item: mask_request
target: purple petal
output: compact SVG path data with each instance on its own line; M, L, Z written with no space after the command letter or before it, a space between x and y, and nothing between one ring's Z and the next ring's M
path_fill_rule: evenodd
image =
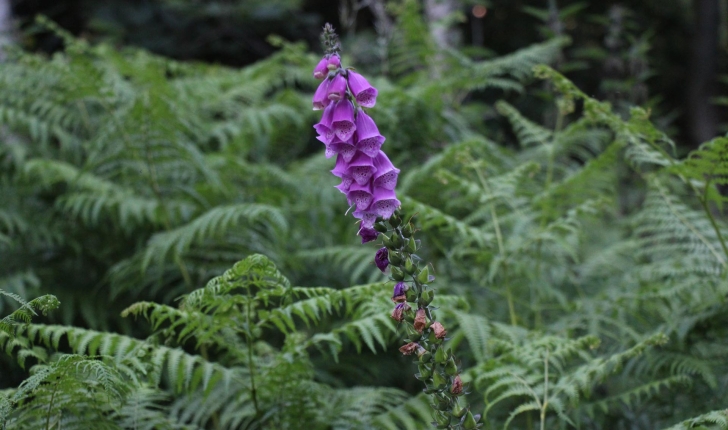
M353 183L354 182L352 177L347 175L343 175L341 178L342 180L341 184L340 184L334 188L336 188L341 192L345 194L347 194L350 188Z
M338 154L335 166L331 173L335 176L342 178L346 175L348 176L349 165L340 154L339 156Z
M334 69L341 67L341 62L340 58L338 54L332 54L328 59L328 65L334 66Z
M315 68L314 69L313 73L313 77L320 80L325 78L329 71L327 67L329 60L326 58L322 58Z
M329 100L333 101L337 101L342 100L345 96L347 85L346 80L340 72L333 79L330 84L328 88L328 96Z
M350 70L348 72L348 81L349 87L354 95L358 104L364 107L370 108L375 106L378 93L377 88L372 87L364 77L357 73Z
M325 108L330 102L327 96L328 94L329 79L324 79L320 84L315 93L313 99L313 110L320 110Z
M358 149L371 157L376 157L385 139L380 133L373 119L360 109L357 113L356 123L357 135L357 149Z
M354 111L352 103L347 100L343 100L336 103L333 115L332 127L335 134L343 141L349 140L353 135L356 130L356 126L354 122Z
M384 152L380 151L374 160L374 165L377 170L373 182L375 187L383 188L389 190L394 190L396 186L398 177L400 170L395 168Z
M344 159L347 163L351 161L354 156L356 152L356 148L350 141L346 142L340 140L337 138L327 146L327 158L331 158L328 156L329 151L334 154L340 154Z
M375 213L368 210L366 211L361 211L355 210L353 214L354 218L361 219L361 226L367 228L372 228L377 219L377 215Z
M375 263L379 269L383 272L385 271L389 264L388 257L388 252L386 247L384 247L379 249L376 253L375 258Z
M379 232L371 228L367 228L363 227L359 230L358 234L362 239L362 244L370 242L374 240L378 237L379 233Z
M324 109L322 117L319 123L314 126L314 128L319 135L317 138L325 144L330 143L333 139L335 135L333 131L332 125L333 117L334 105L335 104L331 103Z
M370 184L360 185L356 183L352 183L349 190L347 194L347 200L350 205L355 204L357 209L362 211L367 209L372 201L373 197L371 188Z
M405 295L408 288L407 284L403 282L399 282L395 285L393 293L393 299L397 297L400 297Z
M376 188L374 191L374 199L369 209L373 213L386 219L391 217L394 212L401 204L399 200L397 200L396 195L394 191L380 188Z
M353 177L357 184L362 185L367 183L376 171L373 163L373 159L365 154L357 151L355 156L354 156L349 164L348 174Z

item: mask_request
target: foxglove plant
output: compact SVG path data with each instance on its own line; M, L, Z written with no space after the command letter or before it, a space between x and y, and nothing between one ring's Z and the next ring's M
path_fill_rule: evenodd
M337 157L332 174L342 179L337 188L345 195L354 217L360 220L359 234L363 244L381 237L383 246L375 254L374 263L383 272L388 272L395 283L392 300L395 304L391 317L404 327L407 337L399 351L405 355L415 355L419 371L415 376L425 383L425 392L432 395L434 426L443 429L480 429L479 415L473 415L468 406L461 406L459 398L465 393L456 359L451 350L444 347L447 331L436 319L432 303L435 293L431 285L435 280L426 264L421 266L421 259L415 254L421 243L413 237L416 230L411 218L405 221L395 192L399 171L381 149L385 139L380 133L374 121L363 109L375 107L378 92L360 73L341 67L340 46L337 36L331 24L325 24L321 38L326 53L313 71L314 78L322 80L313 97L313 110L324 110L320 122L314 126L320 140L325 146L326 158Z

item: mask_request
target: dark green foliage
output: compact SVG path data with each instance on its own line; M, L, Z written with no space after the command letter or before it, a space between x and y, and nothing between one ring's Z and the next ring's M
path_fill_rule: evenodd
M85 44L66 35L66 51L50 58L15 51L0 73L2 140L0 148L0 286L3 300L0 345L5 352L0 417L6 428L193 428L422 429L433 420L431 409L412 376L417 369L395 351L401 336L390 316L392 286L371 264L374 246L359 245L355 227L328 171L333 166L312 138L309 99L313 83L309 73L317 60L304 47L272 39L281 49L268 59L242 69L175 62L140 51ZM440 53L433 46L414 2L403 2L392 46L390 75L371 79L380 90L375 118L402 173L398 189L405 213L416 213L423 253L439 279L435 305L471 390L467 400L488 428L576 428L587 429L726 428L726 251L722 215L726 138L717 138L682 159L674 156L674 143L641 108L631 108L628 117L586 94L553 69L537 65L536 75L549 81L552 119L544 121L516 108L546 87L531 82L535 65L556 60L568 40L560 37L493 60L477 61L458 52ZM491 108L467 96L486 88L498 96ZM444 55L444 69L434 70L431 55ZM57 306L45 322L28 320Z

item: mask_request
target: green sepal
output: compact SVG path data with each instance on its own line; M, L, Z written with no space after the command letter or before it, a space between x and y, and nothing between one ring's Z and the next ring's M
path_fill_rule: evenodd
M419 357L420 362L423 363L427 363L431 360L432 356L432 355L429 351L424 353Z
M429 379L432 375L432 370L430 367L423 364L419 364L418 367L420 376L424 379Z
M400 255L397 251L390 249L389 248L388 255L388 259L390 263L390 264L395 265L397 266L401 264L402 260L402 259Z
M429 305L432 301L434 297L434 293L430 290L425 290L421 295L420 302L421 306L425 307Z
M457 404L456 403L452 410L452 415L457 418L462 418L468 411L469 410L467 406L465 407L461 407Z
M401 237L397 232L393 232L392 234L391 241L392 245L397 248L402 246L403 242L402 238Z
M450 358L447 362L445 369L446 374L450 376L454 376L457 375L458 371L457 366L455 362L453 357L450 357Z
M394 215L393 216L389 218L389 224L396 228L397 227L401 224L401 220L398 216Z
M477 427L477 423L474 417L470 411L469 410L466 414L466 418L463 422L463 426L464 428L469 430L474 429Z
M437 371L434 371L432 375L432 379L434 384L436 388L440 389L444 387L447 383L446 379Z
M385 233L389 230L388 229L384 224L380 223L375 223L374 225L374 229L379 232L381 233Z
M435 362L439 364L444 364L447 360L448 356L445 351L444 348L438 348L435 354Z
M403 236L409 238L410 236L411 238L414 233L414 229L411 223L408 223L402 230L402 232Z
M407 302L416 302L418 298L417 292L415 288L409 287L411 288L406 291L406 298Z
M428 267L426 265L420 272L417 276L417 281L422 284L424 284L428 283L429 271Z
M391 266L391 272L392 278L396 281L400 281L404 280L404 274L400 269L395 266Z
M410 240L407 245L407 250L411 253L413 253L417 251L417 244L415 240Z
M410 258L406 258L404 265L404 269L407 274L411 275L415 272L416 268L416 267Z
M405 325L408 337L413 341L415 341L419 340L422 336L423 335L416 330L415 330L413 326L409 324Z

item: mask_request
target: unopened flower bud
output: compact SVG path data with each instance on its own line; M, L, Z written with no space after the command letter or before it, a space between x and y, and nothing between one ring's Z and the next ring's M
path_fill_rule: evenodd
M463 422L463 427L468 430L476 429L477 425L477 421L470 411L468 411L465 419Z
M428 306L432 301L434 297L434 293L430 290L428 290L422 292L420 300L420 305L424 307L424 306Z
M384 247L379 249L376 253L375 258L375 263L378 268L383 272L385 271L389 264L387 256L388 252L386 247Z
M404 268L406 273L410 275L412 275L414 272L416 268L416 267L410 258L407 258L405 262Z
M457 375L458 371L457 366L455 362L453 357L450 357L450 358L445 366L445 370L446 374L450 376L454 376Z
M423 363L427 363L431 360L432 356L432 354L428 351L424 350L426 351L420 356L420 362Z
M445 363L448 357L444 349L445 348L438 348L435 354L435 362L439 364L441 364Z
M425 266L420 272L417 276L417 280L422 284L426 284L428 282L429 270L427 266Z
M414 231L414 228L413 228L411 223L408 223L402 230L402 232L403 236L409 238L413 235Z
M397 266L401 264L402 260L400 254L396 251L390 249L389 252L389 259L390 263Z
M442 376L439 372L435 371L432 376L433 381L434 385L438 388L441 388L446 385L447 382L444 376Z
M429 366L422 364L421 363L418 367L420 375L421 378L425 379L429 379L432 374L432 370Z
M411 240L408 242L407 249L410 253L413 253L417 251L417 242L419 242L415 240Z
M451 413L455 418L461 418L468 412L468 408L466 407L460 407L460 405L456 404L455 405L452 410Z
M413 288L411 288L407 291L406 296L407 302L416 302L417 300L417 293L415 289Z
M392 278L396 281L402 281L404 278L404 274L400 269L395 266L394 265L391 269Z
M328 72L327 66L328 62L327 58L322 58L315 68L313 72L313 77L316 79L321 80L325 78Z
M375 223L373 226L374 229L381 233L386 233L388 230L386 226L384 224L380 223Z

